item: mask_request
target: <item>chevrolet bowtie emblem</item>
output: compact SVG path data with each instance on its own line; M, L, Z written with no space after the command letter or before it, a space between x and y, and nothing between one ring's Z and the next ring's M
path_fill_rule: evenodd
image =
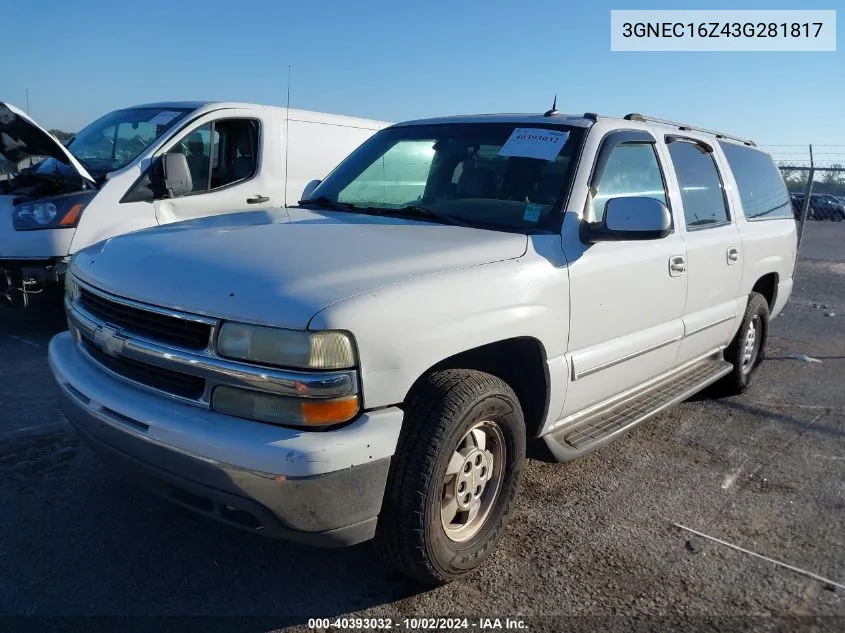
M104 325L95 335L95 341L104 353L110 356L116 356L123 351L126 340L119 336L116 329Z

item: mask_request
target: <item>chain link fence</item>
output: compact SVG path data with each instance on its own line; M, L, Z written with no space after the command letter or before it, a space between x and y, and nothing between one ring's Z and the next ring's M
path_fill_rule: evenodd
M796 216L801 221L827 221L840 222L845 220L845 145L802 146L790 146L762 146L762 149L770 152L778 163L785 181L789 190Z

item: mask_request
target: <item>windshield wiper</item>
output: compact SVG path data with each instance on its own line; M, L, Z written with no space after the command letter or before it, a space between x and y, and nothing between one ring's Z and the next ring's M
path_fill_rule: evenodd
M297 204L300 207L306 208L309 206L316 206L338 211L359 212L359 208L352 204L342 203L324 196L319 196L319 197L312 199L299 200Z
M371 208L372 212L378 215L396 215L406 217L436 220L444 224L467 227L475 227L475 225L453 215L442 213L424 206L416 205L408 205L397 208Z

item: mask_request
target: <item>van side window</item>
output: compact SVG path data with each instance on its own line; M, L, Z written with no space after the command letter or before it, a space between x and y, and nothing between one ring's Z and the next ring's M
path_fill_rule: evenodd
M712 154L708 149L694 142L683 140L675 140L667 144L679 185L686 227L692 229L709 228L726 224L730 221L721 178Z
M256 120L240 119L223 119L203 125L188 132L169 152L178 152L186 156L193 183L191 195L215 190L251 178L258 168L259 124Z
M719 141L735 179L740 196L745 217L749 220L781 218L794 218L794 214L786 186L779 170L770 156L761 151L748 146Z
M620 197L647 197L656 199L666 204L666 194L664 181L653 144L641 142L637 143L622 143L612 149L597 186L597 192L593 199L593 221L598 222L603 219L606 204L610 199Z

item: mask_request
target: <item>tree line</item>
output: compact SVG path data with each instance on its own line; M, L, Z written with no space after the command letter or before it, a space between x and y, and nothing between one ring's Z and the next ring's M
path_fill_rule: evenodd
M817 172L814 178L813 193L827 194L839 197L845 197L845 166L839 163L834 163L828 167L839 171L833 171ZM781 171L788 190L792 193L802 193L806 187L808 172L788 168L787 166L781 166Z

